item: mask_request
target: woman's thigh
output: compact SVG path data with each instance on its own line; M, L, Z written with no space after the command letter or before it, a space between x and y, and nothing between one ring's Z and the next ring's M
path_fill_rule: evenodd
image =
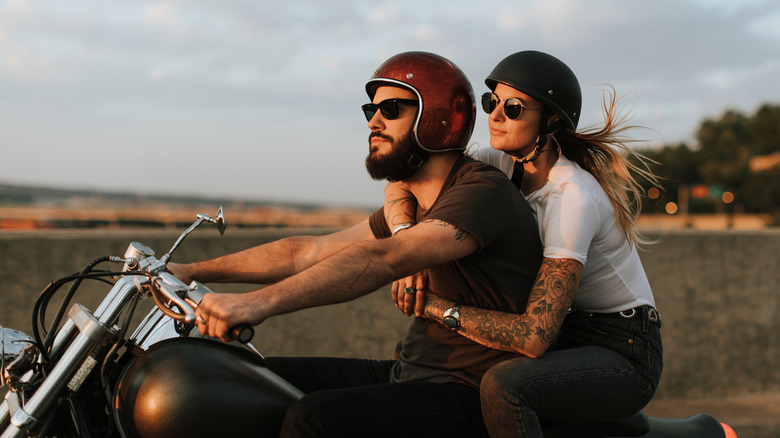
M483 379L481 388L483 401L487 398L498 402L498 409L504 404L527 407L534 411L541 421L556 422L590 422L609 421L629 416L645 405L649 385L646 378L639 373L627 358L609 349L598 346L587 346L549 352L538 359L520 358L500 363L490 369ZM494 402L485 405L495 406Z

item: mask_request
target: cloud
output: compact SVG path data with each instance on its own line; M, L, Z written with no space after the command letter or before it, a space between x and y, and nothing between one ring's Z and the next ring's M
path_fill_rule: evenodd
M373 206L383 184L369 181L363 168L366 126L358 107L366 100L363 84L382 61L403 50L427 50L449 57L467 73L478 95L484 88L483 79L497 62L515 51L531 49L547 51L565 61L576 73L584 90L583 122L598 122L603 84L613 84L619 94L635 94L635 122L656 129L667 141L689 141L698 121L731 106L750 112L762 101L780 102L776 81L780 67L780 6L771 1L661 0L650 2L611 0L508 1L504 0L428 2L405 0L383 2L294 0L286 2L179 0L99 3L70 0L65 3L12 0L0 4L0 143L15 150L14 162L0 161L1 178L23 181L71 181L80 185L123 184L110 178L142 165L148 176L137 180L140 188L221 192L243 196L317 200L352 200L351 189L360 187L356 198ZM488 147L487 130L481 112L472 142ZM226 183L191 181L192 173L206 173ZM43 155L55 159L47 164L37 158Z
M764 15L763 15L751 21L749 25L749 29L754 32L757 36L771 38L780 41L780 10L776 10Z

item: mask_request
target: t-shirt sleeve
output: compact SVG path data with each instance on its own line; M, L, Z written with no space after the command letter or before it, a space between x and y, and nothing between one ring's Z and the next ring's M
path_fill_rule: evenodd
M585 264L587 260L588 249L598 231L601 220L598 206L596 201L575 184L569 183L563 185L548 198L543 221L541 225L544 248L544 258L566 258L573 259Z
M505 177L498 172L485 172L477 178L473 175L466 176L463 181L449 189L437 202L435 206L425 219L436 219L446 222L471 234L478 240L481 248L492 243L505 234L515 216L510 209L517 208L519 203L527 207L519 192Z
M384 209L379 207L369 218L369 224L372 232L375 238L379 239L391 237L392 233L387 224L387 222L384 216Z

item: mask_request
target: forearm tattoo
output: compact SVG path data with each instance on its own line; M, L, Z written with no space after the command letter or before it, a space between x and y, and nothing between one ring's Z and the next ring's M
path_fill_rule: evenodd
M500 349L516 348L522 350L533 340L548 346L553 340L567 314L579 281L578 261L562 259L545 259L541 267L531 292L525 313L520 315L510 315L505 313L470 307L461 313L464 325L472 326L485 345Z
M581 264L575 260L565 259L545 259L541 267L534 286L530 294L526 312L531 314L538 319L537 323L536 334L542 341L547 343L552 342L568 312L580 281L581 269Z
M375 289L375 285L377 274L377 268L375 262L371 260L369 260L363 269L351 283L346 287L350 290L365 294L369 293Z
M450 301L446 300L438 296L428 292L425 296L425 300L424 312L426 317L432 319L441 320L445 311L455 305Z

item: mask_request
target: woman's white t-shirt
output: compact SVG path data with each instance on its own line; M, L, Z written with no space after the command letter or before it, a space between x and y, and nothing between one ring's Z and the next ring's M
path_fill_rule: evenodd
M625 310L642 305L655 305L651 289L635 246L628 241L615 220L614 211L607 195L596 179L577 164L560 155L548 176L548 180L542 188L526 197L536 217L544 250L544 258L563 258L577 260L584 265L581 283L575 295L572 308L585 312L610 313ZM470 153L474 158L498 168L511 177L514 163L511 156L491 148L483 148Z

